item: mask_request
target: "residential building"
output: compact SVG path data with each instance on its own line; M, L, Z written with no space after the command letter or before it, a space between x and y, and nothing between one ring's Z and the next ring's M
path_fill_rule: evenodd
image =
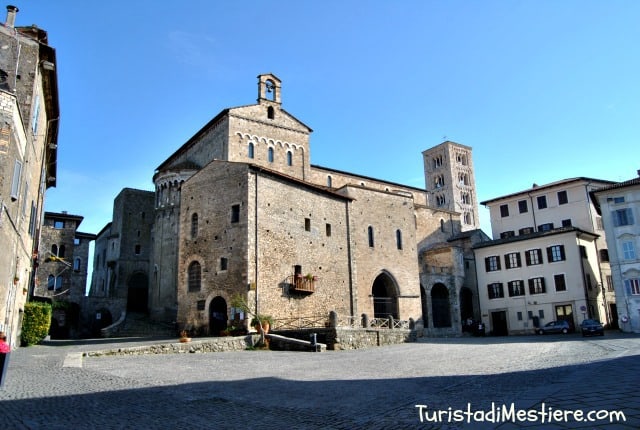
M0 44L2 48L0 58L0 241L2 248L0 255L0 331L6 332L10 343L15 346L18 342L24 306L30 295L34 292L40 233L40 225L43 215L45 190L56 185L57 148L59 113L55 51L48 43L47 32L34 25L27 27L16 27L15 22L18 9L8 5L6 22L0 26Z
M598 212L602 216L608 247L608 255L611 267L612 283L615 289L618 316L617 320L621 331L640 333L640 171L638 171L639 177L623 182L610 185L591 192L592 199Z
M54 308L50 333L53 338L75 337L79 324L80 308L86 292L89 258L89 248L96 235L77 231L84 217L77 215L72 215L65 212L45 212L38 252L39 258L39 264L37 272L37 280L34 287L33 297L58 303Z
M489 200L481 203L489 208L493 240L479 244L474 248L477 268L480 304L483 320L494 334L533 333L535 327L555 319L566 319L574 328L586 317L600 319L606 326L614 326L616 320L615 293L606 286L611 272L602 222L589 198L589 192L613 183L609 181L581 177L562 180L541 186L535 185L530 189Z

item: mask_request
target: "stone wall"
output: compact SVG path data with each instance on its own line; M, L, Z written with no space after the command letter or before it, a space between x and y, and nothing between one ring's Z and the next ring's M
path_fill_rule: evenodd
M224 337L201 340L194 340L184 343L180 342L166 343L133 347L126 347L111 349L93 351L82 353L86 357L93 357L123 355L137 355L160 354L185 353L202 353L213 352L240 351L248 349L254 346L259 342L260 335L248 335L239 337Z
M316 334L316 341L326 345L327 350L345 350L369 348L411 342L415 342L417 338L417 331L408 329L374 329L337 327L335 328L314 328L294 330L278 330L277 334L288 337L302 340L309 341L312 334Z

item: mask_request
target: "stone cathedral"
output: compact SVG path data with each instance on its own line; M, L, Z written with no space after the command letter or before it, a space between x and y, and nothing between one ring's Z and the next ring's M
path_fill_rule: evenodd
M417 188L312 164L310 157L311 128L282 108L281 80L271 73L258 76L258 98L256 104L224 109L158 166L153 176L155 192L125 189L115 198L113 220L97 235L88 319L101 327L126 321L127 315L143 314L155 322L171 322L213 336L233 321L235 311L230 305L231 298L241 294L255 311L279 319L328 315L331 310L343 317L414 319L427 335L459 334L462 319L479 317L472 244L487 237L479 230L470 147L447 141L423 153L426 189Z

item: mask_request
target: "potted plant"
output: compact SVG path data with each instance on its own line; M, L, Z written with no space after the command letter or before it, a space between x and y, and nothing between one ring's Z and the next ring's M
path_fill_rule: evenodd
M256 328L256 331L261 332L261 330L266 334L269 332L270 328L273 324L273 319L270 315L266 315L256 314L251 321L251 325Z
M191 341L191 337L188 337L188 333L185 329L180 332L180 336L179 341L182 343L190 342Z
M230 302L231 306L242 310L245 314L249 315L253 315L251 325L256 328L261 337L260 342L263 345L268 345L265 335L273 324L273 319L271 316L267 315L258 314L252 311L245 298L244 298L238 294L233 296ZM264 319L265 323L262 323Z

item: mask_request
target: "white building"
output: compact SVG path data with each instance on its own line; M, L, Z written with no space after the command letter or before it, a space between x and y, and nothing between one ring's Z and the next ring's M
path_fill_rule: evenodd
M599 213L602 217L608 245L611 270L617 300L619 317L618 322L621 329L626 332L640 332L640 223L640 177L622 183L614 184L590 193Z
M494 334L532 333L535 326L559 319L567 320L575 328L584 318L591 317L601 320L605 325L613 325L617 319L615 298L602 222L589 198L589 192L613 184L613 182L581 177L563 180L511 194L480 203L489 208L493 240L474 247L478 278L479 297L483 321Z

